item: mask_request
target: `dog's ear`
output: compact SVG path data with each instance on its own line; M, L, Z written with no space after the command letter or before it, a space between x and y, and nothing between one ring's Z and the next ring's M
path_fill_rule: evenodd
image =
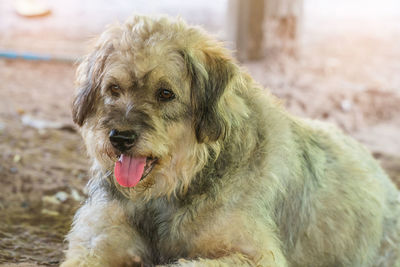
M225 116L222 115L219 107L221 97L226 89L227 85L234 75L236 67L230 58L217 51L209 51L203 50L201 56L197 56L186 50L181 50L180 53L183 57L191 80L191 103L193 118L193 124L197 140L200 143L216 141L221 138L225 138L228 130L229 124Z
M79 65L77 73L77 77L79 88L76 96L73 101L72 107L72 111L73 121L80 126L82 126L85 120L94 110L95 102L99 92L105 64L106 60L112 49L112 46L101 49L96 50L91 54Z

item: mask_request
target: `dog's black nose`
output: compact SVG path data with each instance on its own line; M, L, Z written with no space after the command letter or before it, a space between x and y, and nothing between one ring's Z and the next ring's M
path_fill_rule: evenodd
M119 131L115 129L114 129L110 131L109 136L110 141L114 148L118 149L120 152L124 152L131 148L134 144L136 139L137 139L137 134L133 131Z

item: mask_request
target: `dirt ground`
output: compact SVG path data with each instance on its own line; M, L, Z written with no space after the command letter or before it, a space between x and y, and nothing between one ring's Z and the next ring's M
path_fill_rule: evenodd
M67 246L63 240L69 229L73 214L84 199L89 165L82 142L71 121L70 106L74 89L73 81L76 65L72 63L44 62L0 59L0 266L23 266L58 265ZM347 25L323 21L324 28L316 20L307 22L300 44L300 50L296 58L279 56L272 50L264 61L248 62L243 65L260 83L282 99L289 110L298 115L332 122L370 148L374 155L400 188L400 74L400 19L368 27L361 20ZM31 49L38 51L62 42L63 48L57 47L50 51L55 53L59 51L80 56L85 49L83 38L89 32L84 32L79 36L69 36L64 43L61 35L52 34L53 41L48 43L38 41ZM20 29L9 31L0 27L4 35L0 35L0 48L28 49L27 41L38 40L38 33L25 33ZM91 29L97 32L97 26Z

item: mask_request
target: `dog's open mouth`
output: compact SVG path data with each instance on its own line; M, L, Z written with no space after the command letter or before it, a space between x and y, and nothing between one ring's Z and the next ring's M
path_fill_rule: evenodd
M115 164L114 173L116 180L121 186L126 187L134 187L151 172L157 162L157 158L147 157L135 157L123 154L122 154L119 159Z

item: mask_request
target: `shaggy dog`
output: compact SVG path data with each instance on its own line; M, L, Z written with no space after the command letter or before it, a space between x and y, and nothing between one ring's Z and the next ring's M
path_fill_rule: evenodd
M400 207L398 190L365 148L333 127L322 123L298 118L287 113L276 98L266 92L235 64L228 51L198 28L189 26L180 20L135 16L122 25L111 26L100 36L94 50L78 68L78 92L73 104L73 119L79 125L93 164L92 177L88 185L89 198L76 214L72 229L68 236L69 246L63 266L218 266L389 266L400 266Z

